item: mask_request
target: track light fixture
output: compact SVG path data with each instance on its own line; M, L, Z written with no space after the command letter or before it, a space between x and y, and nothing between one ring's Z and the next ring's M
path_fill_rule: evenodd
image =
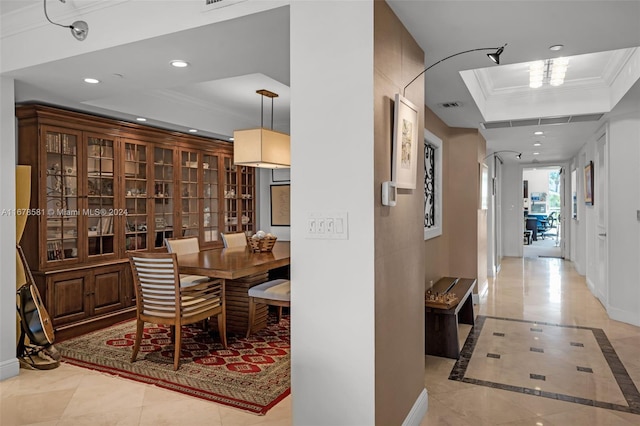
M85 21L76 21L69 25L63 25L52 21L49 17L47 13L47 0L43 0L44 2L44 13L47 20L51 23L55 25L60 26L64 28L70 28L72 34L77 40L82 41L86 39L89 30L88 25ZM63 3L66 3L66 0L58 0Z
M438 61L428 67L419 74L414 78L404 87L403 92L403 97L405 94L406 88L427 71L436 65L446 60L459 55L466 53L483 50L496 50L496 52L487 54L487 57L493 62L498 65L500 64L500 56L503 52L507 44L505 43L502 47L482 48L478 48L464 51L456 53Z

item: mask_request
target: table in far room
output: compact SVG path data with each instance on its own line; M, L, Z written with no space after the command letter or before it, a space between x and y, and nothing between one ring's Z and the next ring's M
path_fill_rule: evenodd
M180 255L178 260L180 274L192 274L224 279L227 331L243 335L247 332L249 302L248 289L261 283L269 280L269 271L290 264L290 242L277 241L271 252L254 253L248 248L231 248L204 250L197 253ZM268 309L267 305L261 305L256 310L256 320L252 329L254 331L266 327Z

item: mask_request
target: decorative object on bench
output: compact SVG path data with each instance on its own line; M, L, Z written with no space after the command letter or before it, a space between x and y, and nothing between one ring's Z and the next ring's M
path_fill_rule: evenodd
M247 244L248 244L253 252L270 252L275 244L277 237L272 234L263 231L259 231L251 237L246 237Z
M438 308L448 309L457 304L459 300L455 293L444 293L432 292L431 290L427 290L425 294L425 306L433 307Z
M474 325L473 303L471 295L476 283L476 279L444 277L427 289L425 295L425 354L440 356L457 359L460 355L460 351L458 335L458 323Z
M278 307L278 321L280 321L282 314L282 307L290 307L290 281L283 279L275 279L250 288L248 292L249 298L249 314L248 327L246 337L249 337L255 320L256 304L261 303Z

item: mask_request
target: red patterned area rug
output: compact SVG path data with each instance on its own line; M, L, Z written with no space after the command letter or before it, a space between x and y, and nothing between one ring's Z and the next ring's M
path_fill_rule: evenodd
M135 336L135 321L130 321L59 343L55 345L63 357L63 361L78 366L112 374L230 406L256 414L262 415L290 393L290 355L289 316L284 316L279 324L270 319L269 326L247 339L228 336L228 350L223 348L217 337L213 338L206 332L195 326L183 327L180 367L177 372L173 370L173 359L174 347L171 342L168 326L146 324L140 351L135 363L130 362Z

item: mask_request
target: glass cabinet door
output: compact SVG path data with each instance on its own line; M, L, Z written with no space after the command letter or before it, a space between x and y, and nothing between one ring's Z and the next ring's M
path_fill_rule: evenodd
M136 250L145 250L147 246L148 235L147 230L147 206L148 202L147 185L147 146L141 144L125 142L124 147L124 175L125 213L126 217L125 232L125 250L129 251Z
M241 205L241 230L245 232L248 235L255 233L255 216L254 205L255 172L255 168L243 166L240 169L240 192L239 196Z
M237 194L239 189L238 187L236 167L233 163L233 158L229 157L224 157L225 175L225 184L224 189L225 209L224 214L225 232L238 232L240 228L238 225L238 209Z
M174 224L173 219L174 206L173 202L174 190L173 149L157 148L154 148L154 192L153 196L154 202L154 221L153 228L155 233L153 246L159 248L165 246L164 239L173 237Z
M219 241L219 199L218 201L219 193L218 174L219 170L218 163L218 156L205 154L203 158L203 217L204 243Z
M181 151L181 192L180 196L181 202L181 214L182 236L199 236L199 220L198 197L198 152Z
M87 201L88 256L98 256L110 254L114 254L114 222L115 218L114 187L114 140L89 136L87 140L87 179L86 183Z
M46 230L46 255L47 261L58 261L78 258L78 220L79 216L78 193L78 135L52 129L45 128L46 176L46 212L44 213Z

